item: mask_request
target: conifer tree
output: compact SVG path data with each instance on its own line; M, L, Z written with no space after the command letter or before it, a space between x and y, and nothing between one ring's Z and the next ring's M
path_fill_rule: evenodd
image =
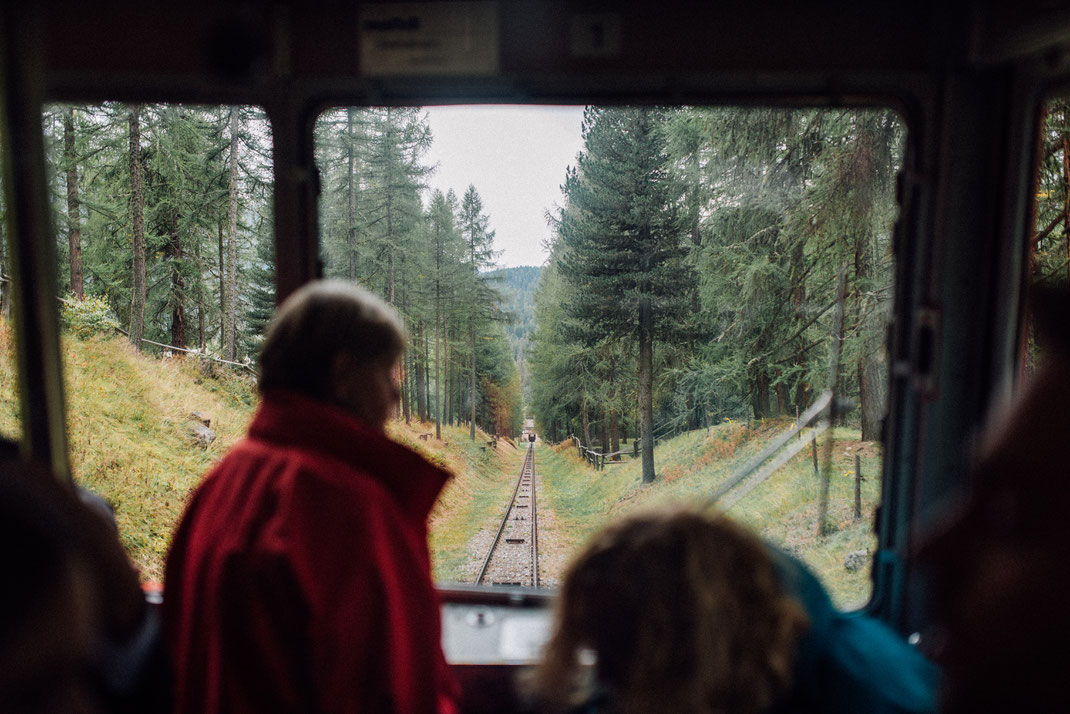
M470 341L471 357L469 394L470 404L470 439L475 440L477 395L476 382L476 340L477 326L485 316L483 306L490 294L485 278L480 274L493 263L495 255L493 244L495 232L488 230L489 218L483 212L482 201L473 184L469 186L462 199L460 211L460 219L461 231L467 247L466 260L470 272L469 279L470 285L467 323Z
M605 340L622 340L637 347L638 357L637 379L644 483L655 479L653 452L653 357L655 340L669 338L686 320L690 280L668 179L663 110L652 108L587 108L583 124L584 147L575 170L568 174L564 188L571 209L562 214L559 233L568 250L562 256L563 275L576 288L567 310L581 327L583 341L590 346Z

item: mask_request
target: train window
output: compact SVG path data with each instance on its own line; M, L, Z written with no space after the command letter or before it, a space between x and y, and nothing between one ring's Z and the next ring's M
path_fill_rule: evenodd
M1070 286L1070 98L1056 97L1048 102L1043 121L1034 207L1034 218L1028 250L1028 279L1033 286L1054 288ZM1022 351L1020 357L1020 372L1023 377L1031 375L1044 355L1036 342L1033 321L1028 311L1022 333Z
M0 438L16 442L20 439L22 432L19 409L17 365L15 343L14 326L11 318L12 280L11 257L8 230L7 197L3 189L3 176L0 176Z
M431 543L439 582L554 586L574 550L607 518L666 499L711 500L817 570L840 605L860 607L870 595L870 567L876 544L872 519L881 491L881 426L889 380L885 341L893 290L892 228L898 212L893 188L903 155L905 127L893 112L875 109L439 106L335 108L321 114L314 130L320 178L320 248L325 274L360 281L392 303L405 318L411 342L401 379L402 401L393 434L457 473L432 518ZM835 392L836 423L825 423L826 392Z
M57 264L71 460L75 480L104 497L113 506L125 546L146 580L162 581L164 557L185 499L215 459L243 434L256 404L252 360L274 302L271 130L264 113L256 107L105 103L93 105L48 105L43 117L53 223L57 239Z

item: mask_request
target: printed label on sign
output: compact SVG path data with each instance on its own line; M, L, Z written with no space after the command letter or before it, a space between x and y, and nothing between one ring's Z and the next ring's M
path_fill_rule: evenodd
M480 0L468 2L425 2L372 4L362 6L359 15L359 32L361 73L371 76L428 75L488 75L497 73L499 68L499 48L497 2Z

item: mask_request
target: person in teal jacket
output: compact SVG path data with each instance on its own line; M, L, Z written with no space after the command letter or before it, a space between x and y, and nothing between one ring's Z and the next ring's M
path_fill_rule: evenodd
M843 613L835 608L819 581L801 562L767 544L726 517L680 507L639 513L617 521L595 536L567 570L558 600L554 630L532 679L536 697L547 709L588 714L626 714L659 711L687 714L829 713L920 714L936 711L937 670L931 662L878 620L861 613Z
M809 627L798 643L792 675L792 685L772 711L778 713L809 712L829 714L911 714L937 711L938 671L934 664L882 622L861 612L842 612L834 606L822 584L802 562L768 545L781 584L787 594L802 605L809 620Z

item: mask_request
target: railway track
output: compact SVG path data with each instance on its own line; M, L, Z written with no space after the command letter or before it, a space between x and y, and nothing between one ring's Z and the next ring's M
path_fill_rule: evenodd
M538 527L534 444L529 444L511 500L474 584L505 585L535 587L539 585L538 562Z

